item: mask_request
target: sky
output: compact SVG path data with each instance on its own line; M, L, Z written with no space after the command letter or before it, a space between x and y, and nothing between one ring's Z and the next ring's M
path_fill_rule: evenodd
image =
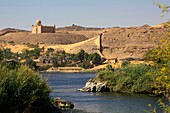
M31 26L34 24L37 19L41 20L43 25L55 25L58 27L70 26L70 25L74 24L87 27L112 27L117 26L122 27L137 26L141 26L145 24L153 25L168 21L168 16L160 17L161 13L161 10L153 4L153 0L0 0L0 29L6 28L8 27L22 29L31 30ZM168 5L169 0L159 0L163 3L167 3Z

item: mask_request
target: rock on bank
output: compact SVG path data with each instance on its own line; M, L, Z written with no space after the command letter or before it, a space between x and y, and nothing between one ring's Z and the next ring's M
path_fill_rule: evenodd
M105 80L104 82L97 81L94 79L90 79L83 88L79 89L78 90L78 91L85 92L109 92L110 90L108 86L108 84Z

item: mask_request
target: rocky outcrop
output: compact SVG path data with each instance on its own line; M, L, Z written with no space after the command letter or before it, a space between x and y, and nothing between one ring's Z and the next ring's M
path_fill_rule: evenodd
M122 28L116 27L108 29L107 32L103 33L102 40L102 45L103 49L102 53L105 57L107 59L112 59L117 57L117 58L121 59L130 58L139 59L143 59L146 52L153 49L159 43L162 38L165 38L165 36L168 36L169 28L170 27L159 26L161 27L150 27L146 25L145 25L141 27L130 27Z
M108 85L108 83L107 82L103 82L97 81L93 79L90 79L83 88L79 89L78 90L78 91L85 92L109 92L110 91Z
M72 102L60 99L61 98L54 98L53 102L52 103L55 108L58 108L62 110L68 109L66 110L70 109L73 109L74 108L74 104Z

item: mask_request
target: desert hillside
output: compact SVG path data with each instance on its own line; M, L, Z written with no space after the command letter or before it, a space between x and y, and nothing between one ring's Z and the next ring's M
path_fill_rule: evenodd
M143 55L149 50L154 48L159 42L161 38L163 38L166 33L168 33L169 29L169 27L159 26L155 27L143 26L142 27L138 27L120 28L113 28L109 29L106 33L103 33L102 41L102 45L104 49L103 53L105 57L110 58L115 58L117 57L121 59L126 58L143 58Z
M43 44L70 44L82 41L87 39L86 37L82 35L69 33L65 32L51 33L34 34L33 34L29 32L17 32L13 33L8 33L4 35L0 36L0 40L7 41L5 42L13 41L17 44L31 43L36 44L38 43Z
M59 28L56 29L56 32L66 32L75 34L82 35L89 39L90 38L92 38L97 36L105 29L103 28L98 28L88 27L84 27L76 25L73 24L72 26L68 26Z
M102 41L103 52L102 53L104 57L108 59L112 59L116 58L121 59L129 58L136 59L143 59L146 52L154 48L164 36L165 34L169 32L169 27L161 26L157 26L151 27L153 26L143 25L145 26L137 27L127 27L125 28L115 27L103 30ZM98 33L98 35L94 37L84 41L68 45L63 45L47 46L49 47L56 48L54 49L60 48L70 53L76 53L82 49L83 49L89 53L93 53L95 52L99 53L100 42L99 41L100 36Z
M77 25L73 24L72 26L68 26L55 29L58 31L97 31L102 30L105 28L100 28L88 27L84 27Z
M83 41L97 36L103 31L103 28L99 28L83 27L75 25L71 25L73 26L70 26L59 28L56 29L56 33L47 33L37 34L33 34L28 31L19 29L11 28L6 28L0 31L0 40L8 42L13 41L17 44L31 43L38 44L36 43L45 44L71 44Z
M69 53L77 53L82 49L89 53L93 53L96 52L103 56L108 59L118 58L119 59L131 58L138 59L143 59L146 52L152 49L159 43L160 39L162 39L165 34L169 32L169 27L161 24L160 25L152 26L145 25L140 27L127 27L123 28L117 27L102 29L91 29L86 30L82 29L80 30L64 29L64 28L59 30L55 33L51 33L33 34L28 32L24 32L8 33L2 36L0 36L0 40L5 40L6 42L13 41L17 44L32 43L37 43L41 44L40 47L44 46L46 48L62 49ZM100 54L99 50L100 44L100 36L101 32L103 34L101 39L103 50L102 54ZM10 47L13 51L18 52L15 50L21 50L18 46L14 47L15 45L10 46ZM72 26L71 28L74 27L78 27L76 26Z
M7 28L0 30L0 36L4 35L8 33L23 32L28 32L30 31L20 29L10 28Z

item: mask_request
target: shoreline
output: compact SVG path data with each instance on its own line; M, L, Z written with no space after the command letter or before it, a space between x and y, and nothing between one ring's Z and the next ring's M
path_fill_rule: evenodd
M98 73L95 71L83 71L77 72L73 72L63 71L65 72L61 71L51 71L53 72L45 71L38 71L41 73L71 73L69 74L74 73Z
M102 69L86 69L79 67L62 67L56 68L52 67L52 68L42 71L39 72L43 73L41 72L46 73L96 73L100 70ZM74 69L75 68L77 69Z

